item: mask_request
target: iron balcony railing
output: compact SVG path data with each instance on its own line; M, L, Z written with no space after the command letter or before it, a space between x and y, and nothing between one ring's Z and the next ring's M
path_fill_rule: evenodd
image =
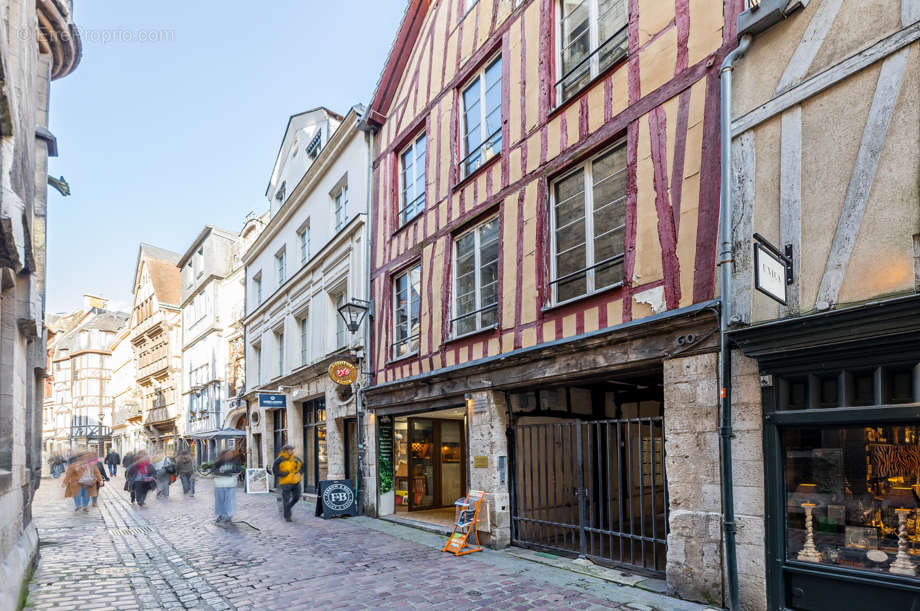
M110 427L96 424L78 424L71 427L71 438L74 439L82 438L89 439L96 439L111 437L111 431Z

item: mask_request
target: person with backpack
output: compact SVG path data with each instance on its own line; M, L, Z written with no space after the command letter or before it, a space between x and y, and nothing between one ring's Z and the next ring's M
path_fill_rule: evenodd
M242 468L240 451L234 447L222 452L211 468L211 472L214 476L214 484L216 523L226 522L230 523L235 510L235 496L237 484Z
M292 507L300 500L301 494L300 484L304 471L304 462L294 454L294 447L288 444L283 446L271 469L272 473L278 477L278 483L282 491L283 516L286 521L292 522Z
M195 493L195 465L194 460L188 450L181 450L176 457L176 471L181 481L184 495L194 497Z
M109 475L113 477L117 474L117 467L121 462L121 458L119 454L113 449L105 456L104 462L108 467Z
M135 454L134 461L126 472L126 480L131 482L132 503L136 502L139 507L144 507L145 502L148 491L156 486L155 479L156 471L149 459L145 451L140 451Z
M157 498L168 498L171 485L175 479L175 475L176 471L175 462L171 457L160 453L153 465L156 471Z
M89 498L98 495L98 487L102 480L102 476L91 459L95 457L86 452L76 456L74 461L67 468L62 485L65 489L65 498L74 498L75 512L88 512Z

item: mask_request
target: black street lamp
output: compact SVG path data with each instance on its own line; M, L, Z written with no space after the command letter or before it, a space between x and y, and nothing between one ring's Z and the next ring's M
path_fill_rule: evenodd
M352 300L339 307L338 311L350 333L354 335L358 330L365 317L370 310L371 302L364 300L352 298Z

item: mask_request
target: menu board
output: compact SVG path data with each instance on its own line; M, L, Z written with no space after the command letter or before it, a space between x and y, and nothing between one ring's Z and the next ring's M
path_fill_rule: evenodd
M387 416L381 416L378 421L378 456L380 487L380 493L386 493L393 489L393 462L394 457L393 446L393 421L391 417Z

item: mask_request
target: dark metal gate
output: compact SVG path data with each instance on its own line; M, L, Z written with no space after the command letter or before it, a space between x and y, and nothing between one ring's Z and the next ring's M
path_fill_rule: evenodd
M668 511L664 455L663 418L659 417L590 421L576 420L513 425L514 459L512 537L516 544L559 552L579 554L600 562L624 565L657 573L664 572Z

